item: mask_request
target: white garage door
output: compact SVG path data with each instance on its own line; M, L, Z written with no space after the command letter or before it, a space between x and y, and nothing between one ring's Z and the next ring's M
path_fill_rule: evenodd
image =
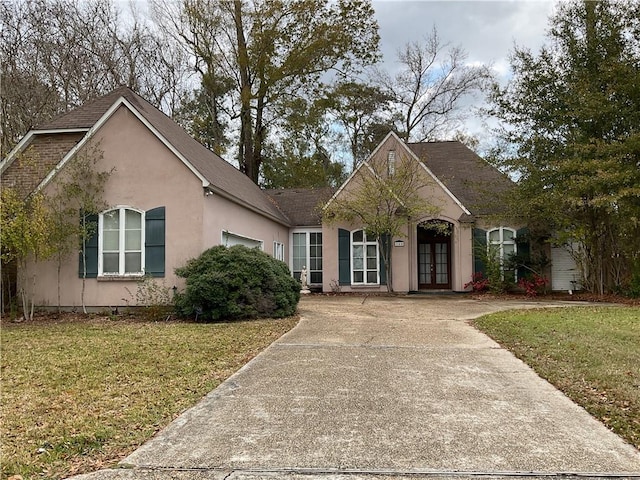
M559 291L564 291L579 289L579 284L580 274L575 262L567 246L551 247L551 262L552 290Z
M260 240L237 234L226 231L222 231L222 245L229 247L236 245L243 245L249 248L256 248L263 249L263 242Z

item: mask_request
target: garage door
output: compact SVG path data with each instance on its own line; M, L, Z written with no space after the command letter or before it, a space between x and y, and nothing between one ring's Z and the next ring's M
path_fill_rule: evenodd
M258 248L263 250L263 241L234 233L223 231L222 236L222 245L229 247L236 245L243 245L249 248Z
M559 291L563 291L574 290L579 288L580 273L572 256L567 246L551 247L551 262L552 290Z

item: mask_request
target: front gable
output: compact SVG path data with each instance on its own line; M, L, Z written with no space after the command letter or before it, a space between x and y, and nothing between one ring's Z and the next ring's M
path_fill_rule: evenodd
M366 160L361 163L340 187L329 201L327 205L344 195L348 195L351 190L357 188L358 178L364 175L382 176L392 174L394 168L399 168L400 162L415 162L418 169L415 174L421 175L423 185L419 190L422 197L435 206L441 209L442 214L450 218L458 219L471 213L462 203L416 154L394 132L390 132Z

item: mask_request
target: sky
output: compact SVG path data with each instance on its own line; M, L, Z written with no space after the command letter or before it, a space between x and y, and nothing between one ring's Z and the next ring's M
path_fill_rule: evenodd
M470 0L466 1L448 0L435 1L423 0L374 0L373 5L378 23L385 70L392 71L395 67L396 50L408 42L420 42L435 26L443 43L460 46L468 53L468 63L492 64L496 75L499 81L506 82L509 75L509 54L515 44L537 51L544 42L547 29L549 16L553 13L555 2L548 0L516 0L504 1ZM466 123L466 129L476 136L481 136L486 129L477 118L469 118ZM480 105L480 100L476 99L470 105Z

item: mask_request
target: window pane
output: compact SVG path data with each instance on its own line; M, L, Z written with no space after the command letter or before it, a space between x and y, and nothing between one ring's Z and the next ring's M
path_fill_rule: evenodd
M376 257L377 251L377 246L375 245L367 245L367 257Z
M125 253L125 273L134 273L141 272L141 253Z
M293 243L294 247L299 246L306 246L306 234L304 233L294 233L293 236Z
M362 242L364 239L363 232L364 231L360 230L353 233L353 241L356 242Z
M377 271L368 271L367 274L367 283L377 283Z
M367 260L367 269L372 270L377 270L377 264L375 256L374 258L368 257Z
M125 210L125 229L141 229L141 213L131 210Z
M114 211L106 212L103 216L103 229L108 230L119 230L119 210L112 210Z
M504 229L503 232L503 240L506 241L513 240L514 238L514 232L510 230L506 229Z
M492 242L499 242L500 240L500 231L496 229L497 230L492 230L489 234L489 240Z
M106 229L103 233L103 250L108 251L117 251L119 248L119 230L111 231L107 231Z
M292 269L296 272L300 272L303 266L307 267L306 248L306 243L307 233L293 233L293 262ZM299 278L299 273L298 274L298 280Z
M141 230L125 230L125 250L141 250Z
M364 264L363 253L363 246L359 245L354 245L353 250L353 258L354 264L353 268L356 269L362 269Z
M108 273L112 274L115 273L119 273L119 253L103 253L103 273Z
M318 232L314 233L311 233L310 236L310 244L313 245L321 245L322 243L322 233L316 233Z
M322 273L320 272L311 272L310 277L310 283L312 283L317 284L322 283Z
M511 244L504 244L503 247L504 258L506 259L509 255L513 254L515 250L515 245Z
M363 280L364 276L362 271L355 271L353 272L354 276L354 283L363 283Z

